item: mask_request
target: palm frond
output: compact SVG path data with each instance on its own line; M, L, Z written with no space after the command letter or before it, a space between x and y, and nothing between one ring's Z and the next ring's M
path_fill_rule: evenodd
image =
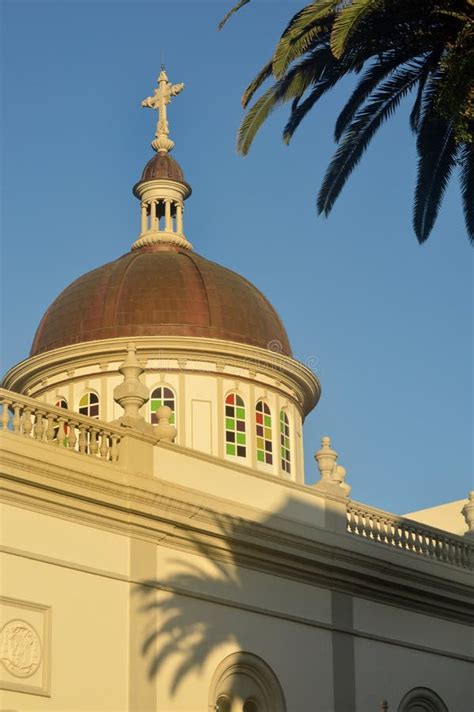
M383 6L383 0L353 0L338 13L335 19L332 30L330 43L332 52L336 58L340 58L345 50L349 40L358 25L364 17L379 10L381 5Z
M318 212L328 215L349 176L358 163L375 133L385 120L391 116L401 100L411 89L417 80L419 71L419 62L413 62L405 67L400 69L391 77L384 82L371 97L369 102L358 112L349 126L327 170L320 189L317 202Z
M460 174L461 192L465 222L468 235L471 242L474 243L474 143L467 143L462 146L460 150Z
M273 57L273 71L275 78L280 79L290 64L310 49L314 41L319 38L329 37L329 32L334 16L335 10L342 0L323 0L311 4L295 15L282 35L276 47Z
M456 164L457 149L452 124L431 113L429 113L420 129L421 138L418 142L419 160L414 204L413 221L414 231L421 245L429 236L437 217L444 193L453 169Z
M218 30L221 30L233 14L234 14L244 6L250 3L251 0L239 0L239 2L228 11L222 20L218 23Z
M255 93L266 80L268 78L272 75L272 62L271 60L264 65L264 66L252 81L247 87L242 96L241 101L242 107L245 109Z
M307 57L291 69L282 79L278 81L263 94L248 111L241 124L238 135L237 148L240 153L246 155L259 129L270 114L282 103L301 97L311 84L316 83L324 71L329 56L327 48L321 48L314 51Z
M333 58L328 48L328 54L333 63L331 67L329 62L322 78L318 80L308 97L302 102L294 101L290 117L284 129L283 138L284 142L288 144L303 119L321 97L339 81L343 74L347 71Z
M398 65L403 64L408 58L406 53L402 54L396 50L390 50L378 58L372 66L368 68L362 77L337 118L335 128L335 140L338 142L352 119L363 103L380 82L396 69Z

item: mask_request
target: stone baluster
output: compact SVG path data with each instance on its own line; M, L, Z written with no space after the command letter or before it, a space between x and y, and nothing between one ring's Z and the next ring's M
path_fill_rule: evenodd
M21 429L21 407L19 404L15 403L13 405L13 409L14 413L12 423L14 432L19 433Z
M58 416L57 421L57 444L60 446L69 447L69 440L67 436L69 431L67 424L67 418L63 416Z
M42 411L36 411L35 423L33 428L34 438L37 440L42 440L44 433L44 417Z
M108 437L105 431L101 431L100 438L100 446L99 450L100 456L102 459L106 460L108 455Z
M45 433L46 438L47 442L51 442L55 436L55 422L56 418L54 414L50 413L46 414L47 425ZM59 437L59 429L57 432L58 439Z
M93 456L96 456L98 452L99 448L98 441L98 432L95 428L91 428L90 435L89 450L89 454Z
M119 439L117 435L113 434L112 433L111 439L110 456L110 460L113 462L117 462L118 458L118 445Z
M33 428L32 415L32 411L30 407L25 407L22 418L22 422L23 434L26 436L31 436Z
M75 449L76 448L77 440L76 430L77 424L74 420L69 420L68 436L68 444L71 449Z
M79 452L84 454L87 450L87 439L86 426L80 422L79 427Z
M10 415L9 411L10 401L6 400L3 400L2 405L1 427L5 430L9 428L8 427Z

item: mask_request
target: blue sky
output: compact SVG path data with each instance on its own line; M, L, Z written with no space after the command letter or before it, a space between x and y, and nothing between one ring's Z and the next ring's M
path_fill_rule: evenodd
M413 139L408 128L409 103L402 106L394 119L382 129L346 187L329 219L317 218L314 198L334 147L332 133L335 117L351 84L351 79L324 100L300 127L289 149L280 141L287 110L277 111L257 138L248 158L237 156L234 142L241 117L240 94L268 57L287 20L301 6L300 2L257 0L237 14L220 34L215 27L233 1L95 1L29 2L3 0L2 163L2 371L27 356L37 324L53 298L77 276L126 252L139 229L139 205L130 192L150 154L155 121L152 112L140 109L140 100L152 93L163 53L171 81L187 85L170 109L171 135L177 145L174 152L194 190L185 213L186 232L196 251L248 277L268 296L284 320L297 358L313 365L323 385L322 399L305 424L306 480L317 479L313 457L322 435L329 434L346 467L354 498L400 513L464 497L472 484L472 252L464 231L457 178L452 181L431 239L420 248L411 230L411 206L416 164Z

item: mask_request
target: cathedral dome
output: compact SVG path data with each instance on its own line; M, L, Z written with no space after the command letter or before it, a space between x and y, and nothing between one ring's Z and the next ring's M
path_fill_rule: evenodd
M291 355L291 350L285 329L277 313L261 292L246 279L232 271L206 259L192 251L175 245L154 244L142 247L83 275L64 290L47 310L37 330L32 346L31 355L68 345L95 340L119 337L131 338L139 336L188 336L227 340L277 351L285 355Z

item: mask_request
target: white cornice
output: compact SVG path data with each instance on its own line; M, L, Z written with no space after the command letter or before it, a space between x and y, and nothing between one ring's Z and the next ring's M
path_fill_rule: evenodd
M279 353L253 346L222 340L197 337L177 337L158 336L150 337L117 338L84 342L44 352L24 360L9 370L3 379L2 386L10 390L25 393L39 383L56 375L82 367L98 366L102 363L122 360L130 340L135 343L141 362L157 358L157 354L164 359L206 362L225 367L219 371L220 375L225 375L225 368L239 368L256 373L256 381L259 374L272 378L278 390L278 382L287 387L303 415L307 415L316 405L320 397L321 387L318 378L308 367L294 359Z
M466 571L403 551L396 551L351 535L302 523L276 513L262 522L262 513L252 508L139 473L129 472L109 463L33 441L25 452L23 438L5 434L2 468L5 486L3 498L5 502L87 525L189 551L277 576L345 592L361 597L400 606L449 619L465 622L472 620L470 574Z

